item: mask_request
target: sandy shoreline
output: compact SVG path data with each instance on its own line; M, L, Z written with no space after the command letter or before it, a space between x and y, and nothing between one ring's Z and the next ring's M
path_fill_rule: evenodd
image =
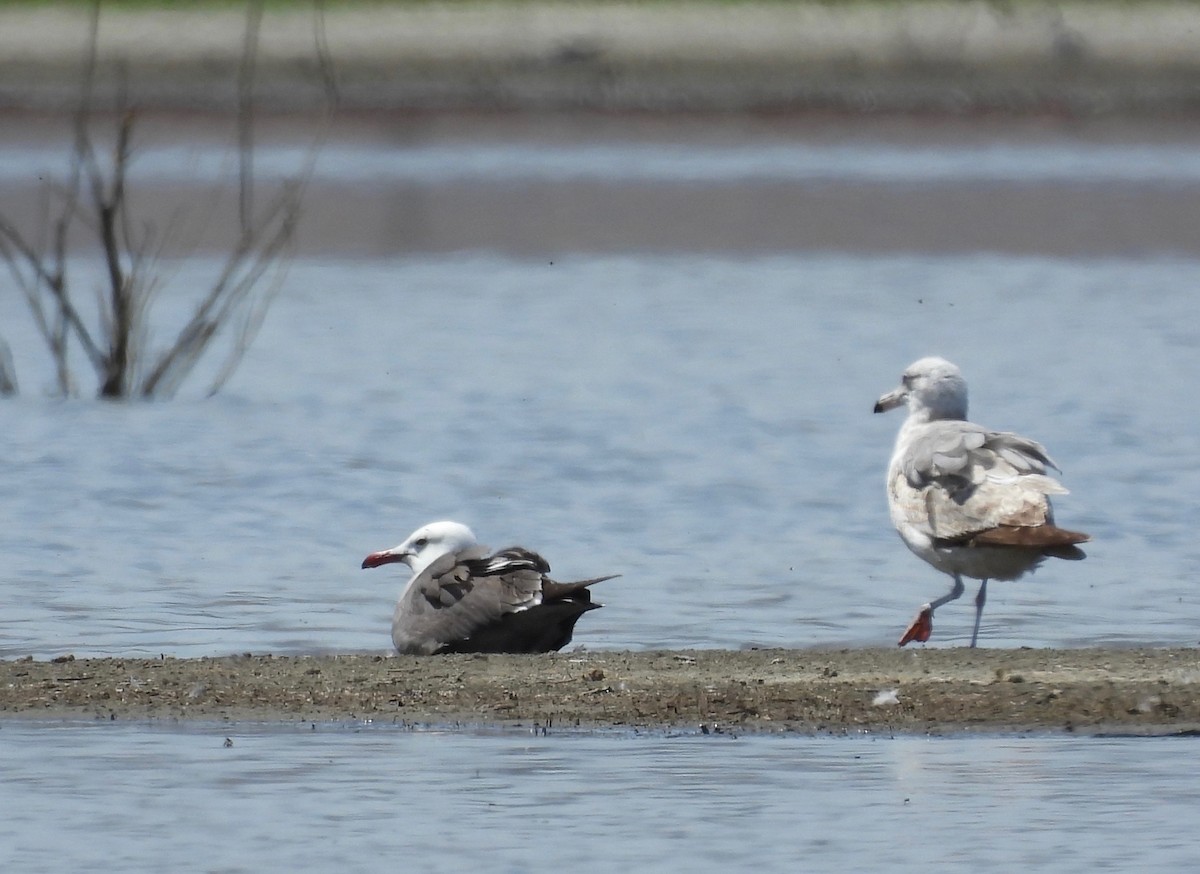
M370 721L410 724L483 724L838 733L861 730L911 732L1063 730L1092 732L1189 733L1200 726L1200 650L1184 649L983 650L907 649L720 651L582 652L540 656L389 657L361 654L285 657L254 655L196 659L63 659L52 662L25 660L0 662L0 718L131 720L190 720L247 722Z
M810 4L748 3L731 5L681 2L656 4L472 3L341 7L328 11L319 30L310 10L270 10L264 18L258 62L259 104L294 110L320 106L322 74L315 45L323 40L343 109L563 109L658 110L835 109L857 111L1051 110L1083 113L1184 111L1200 108L1200 7L1186 3L1039 3L927 2ZM235 105L235 72L241 59L244 18L239 10L133 10L105 9L100 28L101 94L113 90L118 66L125 70L135 100L142 106L228 109ZM76 7L0 8L0 107L65 108L75 100L88 25L86 10Z

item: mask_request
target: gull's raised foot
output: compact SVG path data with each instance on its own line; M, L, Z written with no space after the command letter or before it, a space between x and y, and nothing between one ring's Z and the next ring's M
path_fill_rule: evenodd
M921 608L915 618L899 640L898 645L902 647L914 640L921 643L927 642L930 638L933 630L932 621L933 611L931 605L925 604Z

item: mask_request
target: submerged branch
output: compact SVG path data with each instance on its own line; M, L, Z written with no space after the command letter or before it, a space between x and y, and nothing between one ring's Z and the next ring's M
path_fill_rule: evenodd
M0 396L9 396L17 394L18 386L15 367L10 348L6 341L0 338Z
M243 54L238 76L238 113L237 117L238 133L239 179L239 228L244 235L252 228L254 184L253 171L253 86L256 67L259 38L263 10L261 0L248 4Z
M96 374L100 398L171 396L222 333L230 336L231 345L210 386L209 395L219 390L229 379L261 325L284 276L288 253L300 216L301 201L319 149L329 131L337 100L336 81L325 35L322 0L315 0L314 41L326 104L321 130L296 178L283 182L262 207L254 171L254 88L263 15L263 0L248 3L242 57L237 76L237 236L220 270L170 344L146 364L151 303L163 282L154 269L168 234L156 234L152 226L140 227L130 210L128 186L135 118L126 96L124 71L119 71L118 114L111 153L97 148L95 109L101 0L91 5L89 37L82 61L80 104L73 117L70 167L61 186L50 188L59 195L53 211L48 208L41 221L46 249L30 244L12 221L0 215L0 256L24 296L35 325L54 362L59 394L68 395L76 391L69 354L77 343ZM97 293L95 315L85 320L76 304L67 275L68 237L82 227L99 247L104 279ZM0 394L15 393L17 383L9 347L0 338Z

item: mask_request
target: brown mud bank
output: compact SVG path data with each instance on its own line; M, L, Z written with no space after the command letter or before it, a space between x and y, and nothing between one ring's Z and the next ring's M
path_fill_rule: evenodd
M1200 109L1200 54L1195 50L1200 8L1187 2L918 2L806 3L478 3L352 4L328 9L316 20L310 9L271 8L264 16L256 65L260 104L299 110L320 101L323 84L334 85L343 108L692 110L811 109L890 111L1054 110L1079 113L1176 111ZM236 105L236 73L242 57L245 16L239 9L106 8L100 19L98 50L101 99L125 86L138 105L228 109ZM86 5L15 5L0 10L0 106L63 107L77 100L80 70L89 31Z
M197 659L62 659L52 662L0 661L0 717L262 721L351 721L488 724L812 732L881 731L918 732L1061 730L1192 733L1200 724L1200 649L985 650L943 649L915 651L862 649L854 650L808 650L581 652L539 656L386 657L366 654L287 657L252 655Z

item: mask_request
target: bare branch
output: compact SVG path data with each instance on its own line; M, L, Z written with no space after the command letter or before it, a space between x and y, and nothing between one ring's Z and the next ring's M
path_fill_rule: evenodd
M281 287L286 274L287 264L277 260L275 266L275 274L268 289L260 297L258 301L251 301L246 308L246 313L231 344L230 351L224 363L208 389L207 396L212 397L222 388L235 371L262 325L271 302Z
M317 56L318 66L326 102L326 110L328 114L333 114L341 103L336 73L328 43L325 25L325 0L314 0L314 44Z
M265 272L278 260L283 249L292 238L299 216L300 186L289 184L282 189L268 206L257 224L241 237L207 296L197 307L191 318L178 335L175 342L159 359L142 384L141 394L146 397L162 394L170 395L216 336L222 323L228 320L247 299Z
M12 222L0 217L0 256L28 303L34 322L54 361L60 394L76 391L69 358L77 342L98 376L100 397L171 396L219 337L229 338L229 347L208 390L216 393L232 375L264 320L268 307L281 286L300 215L300 205L320 147L331 128L338 98L336 78L324 29L323 0L315 0L314 42L327 103L322 128L296 178L285 181L261 204L254 174L254 86L263 17L263 0L250 0L238 79L237 137L238 149L238 234L218 273L171 344L146 367L151 304L165 279L154 269L166 240L177 228L177 215L162 235L136 222L129 207L128 183L135 116L128 108L124 72L119 73L118 117L112 151L98 149L93 103L96 90L101 0L91 4L89 41L84 55L80 104L73 118L73 143L69 170L61 186L49 185L40 224L44 245L32 246ZM99 244L106 280L97 288L97 321L89 326L79 314L67 276L68 237L82 228ZM9 348L0 338L0 394L16 390L16 377Z
M62 257L57 255L59 266L53 272L48 268L44 260L21 236L14 226L4 218L0 216L0 247L14 277L20 276L17 255L28 267L36 281L32 284L26 280L18 280L28 299L32 296L36 297L36 289L39 285L45 288L55 302L60 316L77 335L89 357L96 364L102 363L103 355L93 341L78 312L70 300L61 267ZM40 307L40 298L38 303L30 302L36 319L46 338L50 336L48 317ZM64 223L60 221L57 235L60 239L65 233Z
M4 340L0 337L0 395L9 396L17 394L18 388L15 367L10 348Z
M125 195L125 179L129 158L129 141L133 115L125 110L118 129L117 140L113 156L112 181L108 195L104 194L102 180L98 172L92 173L94 205L100 218L101 242L109 283L109 347L100 393L101 397L115 398L127 395L131 356L130 341L136 329L134 321L133 285L124 272L122 261L122 249L118 236Z
M244 235L252 227L254 182L253 177L253 89L263 8L262 0L254 0L248 4L242 60L239 70L238 83L238 114L237 119L239 154L239 227Z

